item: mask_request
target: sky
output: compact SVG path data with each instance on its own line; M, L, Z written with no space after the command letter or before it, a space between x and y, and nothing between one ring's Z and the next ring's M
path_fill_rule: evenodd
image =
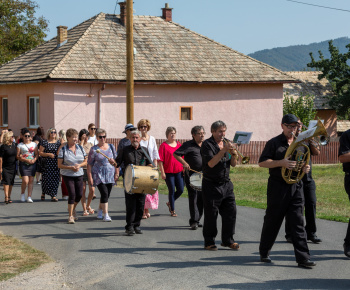
M298 1L284 0L150 0L134 0L134 15L142 15L161 16L161 9L168 3L173 10L173 21L185 27L232 48L242 53L246 54L265 49L295 45L308 44L346 36L350 36L349 22L350 16L350 0L302 0ZM37 10L36 16L44 16L49 22L49 31L46 41L56 36L56 27L60 25L68 26L69 29L94 16L101 12L108 14L119 13L119 5L115 3L123 1L105 0L32 0L40 6ZM334 8L330 9L297 3L301 2L316 5ZM348 10L343 11L336 9Z

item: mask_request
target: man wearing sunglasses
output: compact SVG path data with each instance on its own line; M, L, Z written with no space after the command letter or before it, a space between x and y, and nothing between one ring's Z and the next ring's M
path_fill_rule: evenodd
M310 258L310 254L308 249L306 232L304 226L303 209L304 201L302 181L292 184L287 184L282 177L281 167L291 170L298 164L289 157L285 158L285 153L294 140L298 125L298 118L292 114L288 114L282 117L281 127L284 132L268 141L260 157L259 162L259 167L269 168L269 176L267 188L267 207L262 230L259 250L261 262L270 263L272 262L269 256L270 252L275 241L285 216L288 217L291 237L294 249L295 257L299 267L309 268L317 265ZM307 174L310 170L310 166L306 163L301 169ZM306 151L304 147L300 150Z

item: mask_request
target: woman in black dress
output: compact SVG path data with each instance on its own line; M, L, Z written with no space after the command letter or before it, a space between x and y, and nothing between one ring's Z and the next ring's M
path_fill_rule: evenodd
M33 138L33 143L34 141L37 145L39 149L41 144L44 138L45 132L43 127L41 126L37 128L37 130L36 134ZM41 165L42 161L42 157L41 159L40 155L37 161L36 172L36 182L39 186L41 184L40 181L40 175L42 172Z
M42 191L41 200L45 200L45 194L50 195L51 197L51 201L58 201L57 197L57 193L59 184L60 176L60 171L57 165L57 151L61 144L58 138L56 129L50 128L47 132L46 136L46 140L43 140L40 146L39 153L42 158L46 160L45 167L42 171Z
M12 189L14 182L16 170L16 161L17 149L14 140L13 132L12 131L8 132L5 132L3 138L3 143L0 148L0 172L2 175L2 183L4 188L5 198L5 204L12 203L11 196Z

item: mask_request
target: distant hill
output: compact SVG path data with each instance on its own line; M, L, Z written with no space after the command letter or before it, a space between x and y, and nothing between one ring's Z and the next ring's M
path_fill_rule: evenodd
M315 59L319 59L318 54L319 49L324 54L325 58L329 58L330 56L328 49L328 44L329 40L316 43L312 43L308 45L296 45L292 46L275 48L271 49L267 49L255 52L248 55L251 57L265 63L277 68L283 71L301 71L306 69L311 70L306 66L311 60L309 53L312 52ZM333 40L333 44L338 47L341 53L348 51L345 46L350 43L350 38L346 37L342 37Z

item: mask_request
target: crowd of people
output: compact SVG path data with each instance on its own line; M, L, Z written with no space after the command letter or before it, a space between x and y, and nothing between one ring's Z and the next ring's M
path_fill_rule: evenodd
M58 189L61 179L62 197L68 201L68 224L74 224L78 218L76 208L81 202L83 216L96 214L90 205L95 197L96 186L100 195L100 200L97 211L97 218L107 222L113 221L108 212L108 202L113 186L123 176L126 213L125 233L130 236L144 233L141 229L141 220L151 218L150 210L158 209L159 201L158 191L137 193L126 189L130 184L130 169L134 166L148 166L159 169L161 178L165 180L168 190L168 202L166 202L171 217L177 217L175 206L176 201L182 194L186 185L189 203L189 226L193 231L203 226L204 250L216 251L217 218L220 213L222 219L221 246L237 251L241 247L234 238L236 222L236 202L232 183L229 176L230 168L237 165L239 155L232 143L225 139L227 127L223 121L216 121L210 126L211 136L205 140L205 130L203 126L194 126L191 130L192 139L182 144L176 140L176 128L169 126L165 132L166 141L161 144L158 150L155 138L149 134L151 123L148 119L141 119L134 128L133 124L126 124L124 132L127 136L119 141L118 148L107 142L107 131L90 123L88 128L78 131L72 128L58 132L52 127L45 132L41 126L33 137L27 128L22 128L17 141L11 130L3 130L0 141L0 169L6 204L12 203L11 195L16 174L22 178L20 201L31 203L35 175L42 189L41 200L44 201L46 196L50 196L52 202L58 202ZM285 156L287 150L301 131L302 125L299 119L290 113L283 117L281 124L282 133L267 142L259 160L259 166L270 169L267 190L267 206L261 236L259 249L261 262L271 263L270 253L284 219L286 220L286 240L293 244L297 266L309 268L316 265L310 258L307 239L317 244L323 242L316 234L316 186L311 174L311 162L302 164L300 168L304 175L303 179L292 183L286 182L281 169L293 170L301 164ZM345 172L345 188L350 198L350 129L340 139L339 159ZM350 221L344 245L344 254L350 258ZM320 153L318 144L309 140L304 149L308 147L313 156ZM200 178L200 183L192 184L193 177ZM306 226L302 216L305 208ZM86 188L90 191L86 199ZM202 225L202 215L205 219Z

